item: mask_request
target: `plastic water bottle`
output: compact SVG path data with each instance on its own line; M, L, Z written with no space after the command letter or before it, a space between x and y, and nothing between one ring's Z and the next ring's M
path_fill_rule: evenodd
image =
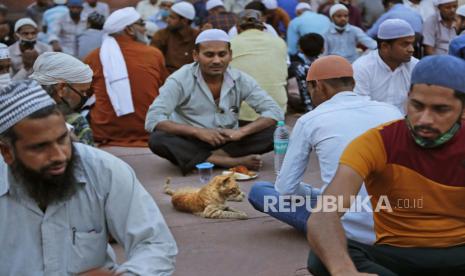
M282 121L277 122L277 127L274 133L274 167L276 175L278 175L282 165L289 141L289 132L285 125L286 124Z

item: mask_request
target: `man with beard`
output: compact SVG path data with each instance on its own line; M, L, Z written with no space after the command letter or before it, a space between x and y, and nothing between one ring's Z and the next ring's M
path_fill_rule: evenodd
M108 4L104 2L95 0L86 0L83 4L83 10L81 16L86 19L87 19L89 15L95 12L96 12L104 16L105 20L110 14L110 8Z
M34 80L13 83L0 92L0 148L3 158L0 162L0 230L1 237L0 275L74 275L96 270L102 275L171 275L174 269L174 261L177 250L175 242L156 204L137 179L133 170L125 163L109 154L85 145L72 143L63 117L53 101ZM107 244L110 234L124 249L127 260L118 266L111 257L115 255Z
M113 12L106 21L103 28L104 36L101 48L96 49L88 55L85 61L91 68L94 73L92 88L96 101L90 112L90 123L94 136L94 140L101 145L130 146L146 146L149 138L144 129L145 116L150 104L158 95L158 89L165 81L167 74L162 53L157 49L147 45L145 23L134 8L128 7Z
M57 20L52 25L48 26L50 31L47 31L58 38L58 40L51 41L54 49L58 49L61 48L63 52L74 56L78 56L78 41L77 37L86 30L87 26L86 18L80 15L83 9L83 4L82 0L68 0L67 4L69 12L65 14Z
M401 19L388 19L380 25L378 33L378 50L372 52L356 60L353 65L356 84L354 92L361 95L369 96L374 100L389 103L395 106L405 115L404 106L408 91L410 87L410 81L411 73L418 61L416 58L412 57L414 51L413 44L415 40L415 34L410 24Z
M195 62L184 66L170 76L160 90L160 95L153 103L148 111L145 126L146 130L151 133L149 145L151 150L156 154L167 159L180 168L182 173L186 174L192 171L196 164L207 161L222 167L231 167L242 165L257 171L262 165L260 154L273 150L273 135L275 122L284 120L284 114L275 101L260 87L254 79L238 70L229 67L232 53L230 47L229 37L224 31L217 29L210 29L203 32L197 37L193 54ZM246 102L261 116L256 120L246 125L239 125L238 115L242 101Z
M373 273L380 275L465 275L465 216L463 211L465 192L465 147L465 129L461 126L465 116L465 61L448 55L423 58L414 69L411 80L412 86L409 94L406 118L371 129L352 141L341 156L337 173L322 197L337 198L335 203L342 207L338 210L323 210L312 214L309 219L307 236L312 249L309 259L309 266L314 275L367 275L358 272ZM375 245L365 245L345 238L338 217L350 206L351 196L357 194L364 180L374 210Z
M80 114L82 108L89 98L93 73L89 66L83 63L79 60L67 54L56 52L47 52L38 57L33 67L33 73L30 78L36 80L42 87L57 103L58 107L65 117L66 122L73 127L72 131L78 141L90 145L94 145L92 132L86 118Z
M443 54L447 54L450 42L453 39L457 36L455 21L456 12L458 4L457 0L434 0L434 5L438 8L438 12L426 19L423 28L423 42L425 55Z
M192 22L195 17L195 10L193 5L188 2L180 2L172 6L167 21L167 27L155 33L150 44L161 50L165 58L166 63L166 67L170 73L172 73L182 67L182 66L193 62L192 53L194 49L195 40L199 32L198 30L191 27Z

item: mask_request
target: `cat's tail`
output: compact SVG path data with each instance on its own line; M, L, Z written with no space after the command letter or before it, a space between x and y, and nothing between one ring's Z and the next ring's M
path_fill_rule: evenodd
M167 177L164 185L164 193L170 195L170 196L174 195L175 191L174 190L170 188L171 180L171 178L169 177Z

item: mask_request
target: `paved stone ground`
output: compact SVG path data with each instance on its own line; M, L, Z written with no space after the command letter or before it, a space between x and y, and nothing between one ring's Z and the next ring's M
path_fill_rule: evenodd
M198 177L195 173L183 177L175 166L151 153L149 149L131 148L106 148L104 149L123 159L133 167L140 181L157 202L177 242L179 250L176 267L175 276L234 276L238 275L273 276L297 276L310 275L306 269L306 260L308 252L308 246L304 235L289 226L255 210L247 201L236 203L229 203L234 207L244 211L249 214L250 220L214 220L201 218L196 216L175 211L171 205L169 196L163 194L162 189L166 177L172 177L173 188L187 186L200 186ZM275 177L273 171L273 153L264 155L264 165L257 180L274 182ZM307 171L305 178L305 182L320 184L319 168L316 159L312 155L311 166ZM241 189L247 194L253 181L240 182ZM124 259L120 246L115 246L120 261ZM222 170L216 169L213 174L220 174ZM287 122L292 124L295 118L291 118Z

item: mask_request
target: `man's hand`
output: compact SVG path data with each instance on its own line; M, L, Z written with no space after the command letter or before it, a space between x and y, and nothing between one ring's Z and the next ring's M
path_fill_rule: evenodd
M213 146L219 146L224 144L228 141L227 140L220 132L220 131L213 129L199 129L201 128L197 129L195 137L200 140L205 142Z
M242 139L245 135L240 129L220 129L219 131L228 142L234 141L238 141Z

